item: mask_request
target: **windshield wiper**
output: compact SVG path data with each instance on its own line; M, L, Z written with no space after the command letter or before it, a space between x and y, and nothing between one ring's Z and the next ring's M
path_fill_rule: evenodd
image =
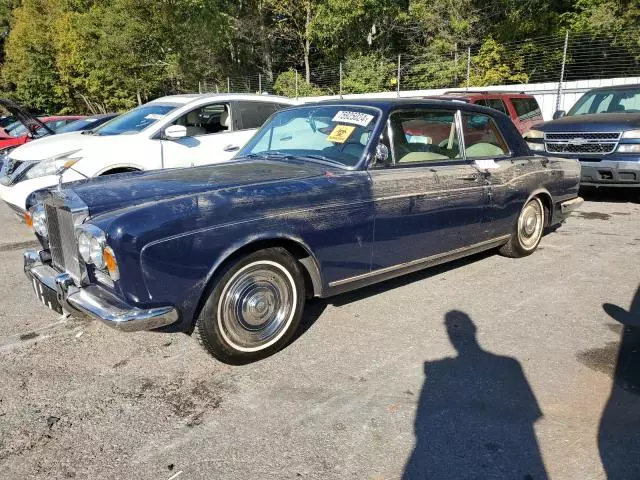
M307 154L303 155L300 155L301 158L308 158L310 159L317 160L339 165L343 166L345 165L341 162L337 160L318 154Z

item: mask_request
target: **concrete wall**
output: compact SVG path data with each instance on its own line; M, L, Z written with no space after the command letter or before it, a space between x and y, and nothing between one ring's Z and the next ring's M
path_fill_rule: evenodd
M546 83L477 87L469 90L497 91L507 91L524 92L534 95L540 106L545 120L550 120L556 108L557 83L550 82ZM564 82L560 102L560 109L568 111L586 90L598 87L627 84L640 84L640 77L630 77L626 78L617 78ZM399 97L411 97L441 94L446 91L455 90L465 91L463 89L430 89L426 90L400 91ZM399 95L395 92L379 92L379 93L343 95L344 99L367 98L394 98ZM340 98L337 96L320 96L316 97L301 97L300 100L304 102Z

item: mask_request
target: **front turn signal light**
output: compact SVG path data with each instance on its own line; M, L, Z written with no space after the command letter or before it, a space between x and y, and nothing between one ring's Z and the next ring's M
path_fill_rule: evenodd
M111 248L112 247L106 246L103 251L103 256L104 264L108 271L111 278L115 281L119 280L119 271L114 252Z
M26 211L23 216L24 220L26 224L29 228L33 228L33 219L31 213L28 211Z

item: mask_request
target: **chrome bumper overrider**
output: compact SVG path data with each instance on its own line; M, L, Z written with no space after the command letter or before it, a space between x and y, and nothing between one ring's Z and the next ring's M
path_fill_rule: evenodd
M561 210L562 214L567 214L579 208L584 202L584 201L582 197L577 197L570 200L561 203Z
M123 331L130 331L151 330L172 324L178 320L178 311L172 307L160 307L149 309L141 309L130 306L114 295L100 286L94 284L79 288L74 283L69 274L59 272L42 260L47 252L39 252L35 250L29 250L24 253L24 271L28 278L39 283L41 287L54 291L62 309L74 315L80 315L101 320L108 325Z

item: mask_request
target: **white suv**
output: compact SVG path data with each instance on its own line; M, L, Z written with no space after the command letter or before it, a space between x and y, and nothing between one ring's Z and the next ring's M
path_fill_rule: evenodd
M296 102L287 98L264 95L216 94L166 96L145 104L117 117L94 130L49 136L26 144L12 151L5 160L0 180L0 196L15 212L24 213L27 196L34 191L56 185L60 178L64 183L107 174L167 168L184 167L222 162L231 159L271 114Z

